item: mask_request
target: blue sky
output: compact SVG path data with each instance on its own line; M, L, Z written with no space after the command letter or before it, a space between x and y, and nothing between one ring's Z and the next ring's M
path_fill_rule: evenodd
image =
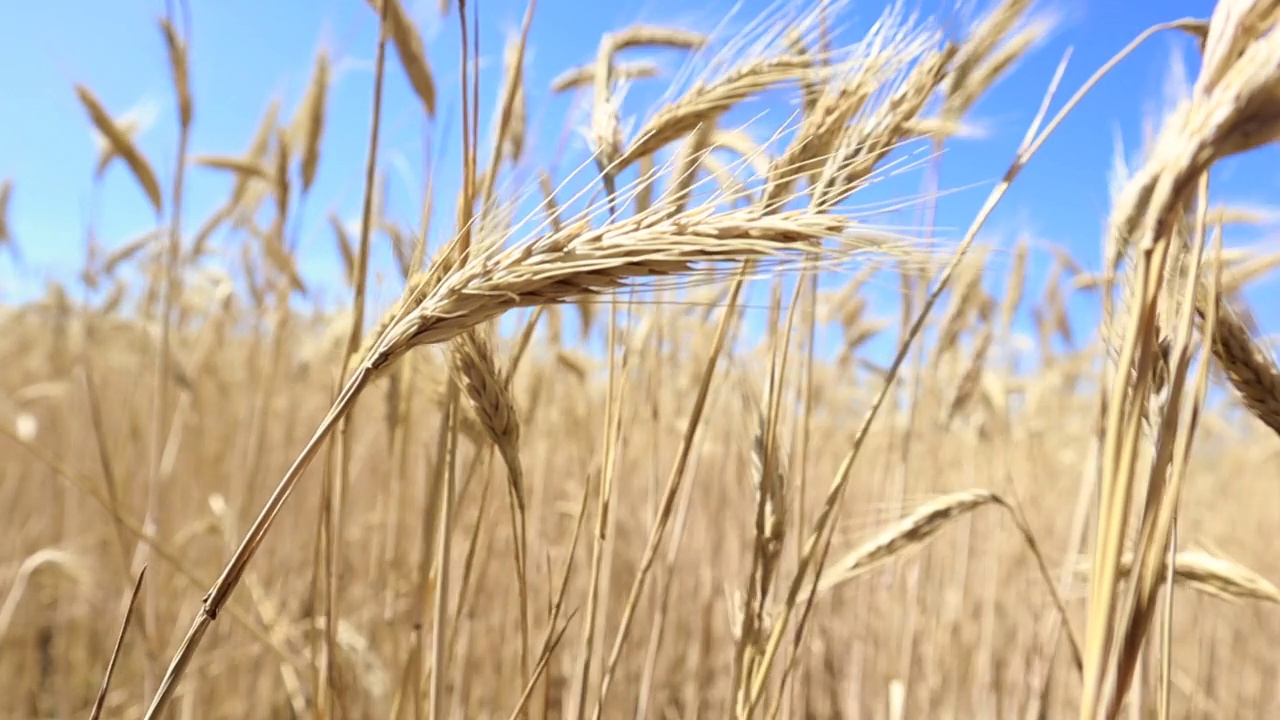
M164 0L123 0L109 3L5 3L0 13L0 174L16 183L9 219L24 255L20 265L0 257L0 300L10 301L38 290L48 278L69 278L81 265L91 212L102 245L115 248L154 226L156 220L121 163L111 166L100 194L93 193L94 140L72 85L86 83L115 116L130 110L155 117L139 141L167 188L176 152L174 105L157 20L164 11ZM340 297L338 256L325 217L330 210L349 220L357 217L362 188L377 17L364 0L193 0L191 57L196 115L192 146L195 152L239 154L246 147L272 95L282 98L287 120L305 88L317 48L327 46L336 65L318 179L296 229L304 275L329 298ZM1047 265L1047 243L1065 247L1087 270L1098 266L1101 231L1108 209L1108 173L1119 137L1130 153L1139 146L1143 119L1159 108L1174 54L1193 62L1195 49L1185 36L1171 34L1156 39L1124 63L1087 98L1027 168L987 228L984 239L1006 250L1020 234L1038 243L1029 293L1037 293ZM952 142L941 158L941 184L949 192L938 204L938 231L943 239L956 240L1005 168L1066 48L1073 50L1057 104L1130 39L1154 22L1211 14L1210 0L1056 0L1035 5L1058 20L1050 36L971 113L986 136ZM592 59L600 33L641 21L710 30L726 18L729 33L772 7L763 1L694 3L678 0L611 2L541 0L534 16L526 72L530 114L529 143L535 160L559 161L560 176L583 158L584 142L564 124L572 99L548 94L550 80L565 69ZM441 94L436 124L428 124L391 54L381 160L391 171L389 202L394 216L416 226L428 143L438 166L435 229L450 225L459 163L458 31L456 6L443 18L436 0L406 2L422 31ZM522 0L481 0L482 120L493 111L504 43L518 28L526 6ZM1271 152L1227 165L1215 178L1218 197L1263 207L1280 186ZM193 228L217 206L230 186L226 175L197 169L190 174L184 223ZM844 41L854 40L881 13L883 2L851 2L839 14ZM641 117L663 86L660 79L636 84L623 111ZM386 302L398 289L386 247L380 247L376 269L384 276L374 296ZM1273 314L1260 305L1275 297L1264 285L1251 293L1263 327L1270 331ZM652 54L671 78L680 68L679 52ZM1267 236L1255 228L1228 237L1231 245L1257 243ZM1094 309L1082 301L1071 306L1083 328L1093 321ZM910 193L925 181L918 170L893 187ZM914 6L926 14L955 5L947 0L928 0ZM790 110L776 107L766 125L781 123ZM983 2L967 6L969 18L990 5Z

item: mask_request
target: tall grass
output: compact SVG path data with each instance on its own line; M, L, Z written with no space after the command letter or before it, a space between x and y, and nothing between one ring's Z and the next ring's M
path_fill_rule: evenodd
M350 293L345 308L308 313L297 300L312 292L289 229L326 164L322 152L331 58L321 51L296 115L285 122L273 103L243 154L188 147L201 96L187 74L188 28L162 21L181 136L173 171L158 170L88 87L74 89L106 148L99 168L119 157L157 215L157 231L88 258L78 281L3 314L0 454L0 705L6 717L1104 717L1267 717L1275 714L1280 566L1268 542L1277 511L1275 433L1280 426L1280 370L1251 324L1239 290L1275 265L1274 257L1222 249L1239 212L1207 203L1212 165L1275 140L1280 51L1275 3L1222 0L1211 18L1152 28L1195 33L1205 54L1199 76L1155 132L1140 163L1116 179L1103 268L1091 275L1057 249L1044 287L1028 284L1029 244L1020 241L997 296L995 252L975 240L995 204L1108 65L1067 101L1053 80L1006 173L955 247L876 227L856 199L914 147L937 151L964 130L969 110L1047 30L1027 1L1000 0L959 35L891 9L860 43L831 46L841 6L767 18L733 38L656 26L626 27L600 38L594 62L564 71L548 92L581 92L592 159L565 174L530 157L525 59L534 6L505 52L498 97L481 97L476 8L442 6L460 30L462 58L430 62L413 16L398 0L374 0L379 33L359 231L329 218ZM463 148L457 199L425 190L418 228L389 217L381 193L383 80L403 71L427 121L451 128ZM624 100L625 83L661 80L657 67L619 54L656 46L691 56L660 106L633 110ZM186 174L217 172L233 178L226 202L194 229L181 223ZM371 252L390 247L404 288L388 308L370 301ZM440 68L457 67L463 104L452 126L435 114ZM871 317L866 287L890 277L903 289L899 318ZM1100 333L1076 326L1067 302L1082 292L1105 306ZM1019 314L1034 318L1040 357L1020 363ZM784 103L743 124L735 111L762 95ZM19 177L0 186L0 212L21 192ZM434 207L453 207L451 227L431 229ZM752 302L768 310L762 334L749 329ZM866 351L873 338L892 342L891 361ZM583 328L575 345L564 327L575 314ZM929 219L936 193L912 199ZM496 118L492 138L478 132L486 113ZM0 244L17 239L0 213Z

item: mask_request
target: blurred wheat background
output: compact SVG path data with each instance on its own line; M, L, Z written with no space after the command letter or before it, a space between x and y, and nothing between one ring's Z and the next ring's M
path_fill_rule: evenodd
M201 146L197 129L227 114L191 74L203 4L161 6L152 48L118 47L154 59L164 102L124 112L129 90L102 95L74 76L58 87L75 115L54 117L97 141L81 245L42 238L30 217L47 205L0 161L0 289L0 718L1219 718L1280 716L1280 565L1271 537L1280 519L1280 381L1256 290L1280 260L1266 236L1272 213L1218 191L1209 169L1265 152L1280 131L1280 2L1225 0L1144 36L1185 49L1151 93L1122 90L1128 118L1153 99L1141 137L1093 140L1115 154L1091 236L1069 247L987 227L997 201L1052 218L1067 200L1020 190L1021 172L1107 78L1089 79L1130 37L1068 74L1043 49L1064 15L1022 0L939 8L777 5L713 25L621 24L602 34L542 24L532 4L500 35L484 6L347 0L373 30L369 47L343 56L321 41L303 87L267 98L253 132L236 146ZM1014 71L1022 72L1019 122L991 135L974 109ZM529 73L533 49L565 39L580 64ZM158 114L173 131L170 146L139 141ZM152 219L136 235L121 230L120 203ZM352 72L364 97L331 89Z

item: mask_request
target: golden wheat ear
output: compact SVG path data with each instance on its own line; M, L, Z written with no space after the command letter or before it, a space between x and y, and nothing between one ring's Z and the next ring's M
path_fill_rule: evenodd
M1272 354L1259 342L1254 339L1237 311L1230 306L1219 293L1215 299L1210 299L1208 289L1200 287L1197 297L1197 311L1203 321L1211 313L1216 315L1210 339L1210 349L1246 408L1273 432L1280 436L1280 371Z

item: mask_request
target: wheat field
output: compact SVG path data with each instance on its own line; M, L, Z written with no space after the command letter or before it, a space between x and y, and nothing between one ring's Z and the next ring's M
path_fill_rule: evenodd
M961 33L893 8L856 43L833 45L826 30L848 7L838 3L767 16L738 36L643 24L589 39L596 56L543 88L527 87L523 67L534 6L503 52L463 42L461 57L436 57L402 0L370 0L379 29L364 165L328 167L321 149L333 66L322 52L292 113L271 104L246 149L192 147L189 131L205 99L189 79L186 20L177 7L159 23L180 139L172 168L141 152L130 128L86 85L71 87L102 147L97 181L128 184L155 209L156 230L137 238L101 238L77 273L33 301L3 306L0 383L0 718L1195 718L1280 717L1280 563L1271 541L1280 516L1280 373L1243 293L1280 262L1280 255L1231 242L1233 230L1258 221L1245 210L1208 201L1213 166L1280 138L1280 1L1220 0L1211 17L1152 28L1199 38L1201 67L1147 137L1140 161L1116 174L1096 270L1058 249L990 246L981 233L993 207L1089 88L1046 80L1039 114L982 208L952 240L878 222L859 200L907 163L923 176L933 155L966 130L970 110L1047 32L1047 17L1025 0L990 1ZM407 82L423 120L446 127L459 151L457 195L424 189L419 220L389 216L380 195L384 81ZM591 148L580 166L539 167L531 156L530 104L546 94L577 93L583 113L564 120ZM291 231L319 174L359 177L363 212L354 229L335 217L301 243ZM335 307L315 303L304 253L338 253L344 272ZM184 214L185 185L195 173L225 178L226 201L206 218ZM6 218L21 211L22 177L0 184L0 250L21 244ZM467 40L486 14L446 0L437 12ZM650 81L669 89L655 106L632 107L626 88ZM653 48L689 57L675 78L642 59ZM375 289L371 257L395 257L391 297ZM480 56L502 57L501 85L480 92ZM1046 282L1032 282L1026 266L1037 252L1051 259ZM437 106L443 83L462 87L462 106ZM1072 314L1080 301L1102 308L1097 327ZM872 292L898 298L894 314L872 312ZM771 112L740 110L768 95ZM927 211L931 196L901 199Z

